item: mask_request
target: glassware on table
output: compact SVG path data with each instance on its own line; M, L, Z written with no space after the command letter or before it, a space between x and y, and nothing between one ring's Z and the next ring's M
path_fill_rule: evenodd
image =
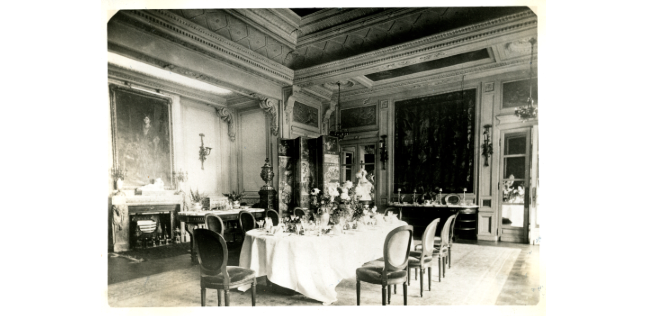
M296 233L299 235L301 231L302 225L300 222L297 222L295 225L296 229Z

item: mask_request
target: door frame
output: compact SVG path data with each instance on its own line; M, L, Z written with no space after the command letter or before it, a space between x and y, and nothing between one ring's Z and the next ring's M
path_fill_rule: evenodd
M503 196L503 186L502 182L505 177L503 176L504 168L504 152L505 146L502 142L507 134L523 133L527 139L525 153L526 157L525 166L525 179L524 184L525 188L524 203L524 217L522 231L523 231L521 243L527 244L529 242L530 216L530 207L529 198L531 194L530 186L531 184L531 176L532 156L533 126L526 126L522 127L515 127L499 129L498 156L498 163L496 176L497 194L496 196L497 200L497 236L501 241L503 233L502 214L503 204L502 200Z

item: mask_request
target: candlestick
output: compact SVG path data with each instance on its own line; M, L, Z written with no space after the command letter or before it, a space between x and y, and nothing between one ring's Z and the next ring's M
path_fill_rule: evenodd
M464 193L464 204L466 200L466 198L465 200L466 188L463 189Z
M401 199L400 194L401 190L399 187L398 192L398 201L396 202L400 203L401 201Z

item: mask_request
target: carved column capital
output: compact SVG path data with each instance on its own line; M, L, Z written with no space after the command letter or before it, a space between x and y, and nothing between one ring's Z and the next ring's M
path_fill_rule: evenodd
M228 134L232 142L235 141L235 131L234 120L231 112L226 108L216 108L216 112L222 120L228 124Z
M266 114L271 116L271 132L273 136L278 136L278 130L279 130L277 118L278 118L278 100L270 98L266 98L261 100L259 104L260 108L264 110Z

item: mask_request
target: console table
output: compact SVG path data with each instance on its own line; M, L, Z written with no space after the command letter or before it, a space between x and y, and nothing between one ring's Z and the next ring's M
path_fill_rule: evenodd
M130 241L131 231L130 224L132 216L147 215L170 214L170 222L169 233L172 241L174 240L175 216L180 209L182 202L182 196L178 195L169 195L149 196L133 195L129 196L125 195L116 195L111 198L112 208L110 213L112 230L113 251L118 252L129 251L131 239Z
M441 218L436 231L435 235L439 236L448 217L452 215L457 215L457 219L455 225L455 234L459 234L467 237L469 232L471 238L476 238L477 224L476 216L478 209L478 205L433 205L411 204L389 203L390 206L399 208L402 215L402 219L414 227L415 234L422 235L425 229L430 222L437 218Z

